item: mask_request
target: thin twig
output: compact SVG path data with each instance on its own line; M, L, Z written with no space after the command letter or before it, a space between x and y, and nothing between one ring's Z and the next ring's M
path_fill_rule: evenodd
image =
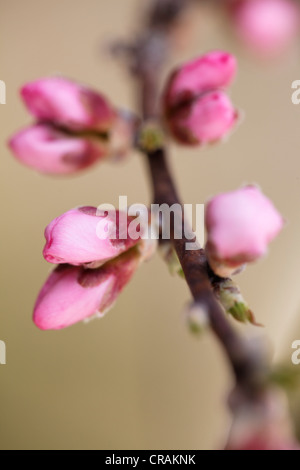
M211 327L221 343L227 355L235 375L237 383L244 388L247 393L255 393L255 389L261 385L260 382L262 375L260 360L247 345L249 344L240 337L227 319L223 310L214 295L211 283L211 274L204 250L189 251L185 249L188 241L184 236L180 239L172 239L173 243L184 272L186 280L195 302L199 303L206 309L209 316ZM153 189L153 199L155 204L167 204L171 206L175 204L182 204L176 190L174 182L166 160L165 149L157 152L147 154L148 161Z
M204 250L186 251L187 240L184 236L179 240L174 238L174 225L172 241L185 275L186 280L195 302L200 303L207 311L212 329L224 348L234 373L239 392L248 398L256 398L263 389L265 376L264 363L259 356L253 352L246 341L235 330L228 321L222 308L218 302L213 292L211 281L212 274L207 261ZM153 13L145 22L148 29L143 35L143 40L138 40L139 47L136 47L136 65L135 72L140 88L140 102L144 120L158 118L160 83L162 68L167 59L169 27L176 21L187 3L186 0L153 0L152 9L148 10ZM176 187L167 162L167 150L164 148L153 153L146 153L152 183L154 204L182 204L177 192Z

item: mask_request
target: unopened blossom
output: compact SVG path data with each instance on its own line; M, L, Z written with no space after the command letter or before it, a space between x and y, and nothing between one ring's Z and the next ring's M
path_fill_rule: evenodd
M258 53L265 56L273 56L283 52L292 42L296 37L299 32L300 24L300 10L298 2L293 0L239 0L234 2L233 8L231 10L232 18L234 26L238 35L246 45Z
M165 90L164 97L164 103L167 110L171 110L179 106L182 102L209 91L220 89L225 89L229 87L235 78L237 71L237 62L234 56L224 51L216 50L208 53L198 58L188 62L178 67L170 77Z
M226 449L227 450L300 450L300 445L295 437L286 397L281 389L269 388L265 396L261 396L260 401L247 402L234 406L234 419Z
M132 250L96 269L88 269L67 265L60 266L53 271L40 292L35 306L33 319L37 327L43 330L56 330L68 327L78 322L90 319L95 316L102 317L112 307L120 293L129 282L139 265L140 261L140 256L137 250Z
M67 212L52 221L48 226L45 231L46 244L43 253L45 258L48 262L56 264L89 265L102 265L107 261L118 256L138 243L140 239L138 238L134 240L129 236L128 227L133 218L128 218L125 212L121 218L118 211L104 215L99 215L96 207L81 207Z
M9 145L16 158L26 165L42 173L57 175L75 173L105 158L109 159L120 158L128 155L134 146L139 121L132 113L115 109L104 96L82 85L67 79L53 77L38 80L27 84L21 89L21 94L28 109L37 121L34 125L15 134L10 140Z
M276 237L283 227L284 222L282 217L273 204L256 186L247 186L235 191L220 194L209 201L206 210L206 218L207 240L206 250L210 264L215 273L222 277L229 277L241 268L247 263L256 261L267 253L269 243Z
M107 143L87 137L80 137L76 138L58 130L52 126L47 124L36 124L21 131L14 135L9 142L9 145L16 158L25 165L45 174L62 175L73 174L90 166L106 157L108 152Z
M34 81L25 85L21 91L21 95L25 104L32 115L40 121L47 121L70 130L77 131L90 130L102 132L107 132L110 128L115 118L115 111L109 102L105 97L89 88L71 80L59 77L51 77Z
M238 119L238 114L236 110L233 106L228 96L223 91L215 91L206 93L179 108L175 114L170 116L168 123L170 132L176 139L179 143L191 145L207 144L216 142L222 139L232 130Z
M164 92L163 101L165 121L171 134L178 142L188 145L197 145L215 142L225 137L233 128L238 118L238 114L229 98L224 91L232 82L236 74L237 66L234 56L222 51L213 51L180 67L171 75Z

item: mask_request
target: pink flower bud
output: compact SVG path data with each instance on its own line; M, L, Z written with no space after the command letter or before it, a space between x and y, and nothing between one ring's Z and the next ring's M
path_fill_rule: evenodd
M15 156L20 162L41 172L47 174L58 174L66 175L75 173L85 168L90 166L107 155L107 151L106 144L87 138L76 138L68 135L53 128L52 126L44 124L39 124L27 128L19 132L10 140L9 145Z
M27 84L22 88L21 93L23 99L28 109L38 120L51 122L74 131L91 130L105 132L109 130L115 117L115 112L105 97L82 85L67 79L52 77L38 80Z
M239 0L234 6L232 11L234 23L237 33L242 40L251 48L264 55L276 55L284 51L296 36L299 31L300 23L300 9L296 2L291 0Z
M93 267L98 266L128 250L139 242L139 239L134 240L129 237L128 227L133 218L127 218L126 214L122 214L124 217L124 225L119 212L112 213L108 213L107 217L98 215L96 208L90 207L83 207L71 210L52 221L48 226L45 231L46 244L43 253L45 258L48 262L56 264L89 265ZM120 225L120 219L124 226Z
M186 145L197 145L211 143L222 139L231 131L237 120L238 115L229 98L221 89L229 86L235 76L237 67L235 58L230 54L220 51L213 51L183 66L172 75L166 87L164 95L164 108L165 120L171 134L179 142Z
M210 264L215 273L222 277L229 277L246 263L254 261L265 255L267 252L268 245L277 235L281 231L284 222L281 216L275 208L270 200L264 196L258 188L254 186L248 186L235 191L218 195L208 203L206 211L206 226L208 239L206 249Z
M241 403L235 410L233 424L230 433L226 450L300 450L300 446L294 435L294 431L289 411L288 401L282 390L269 388L264 395L261 396L261 402L253 402Z
M56 330L68 327L83 320L92 318L94 316L102 317L112 307L118 296L131 279L139 264L139 258L136 252L133 250L106 264L102 267L94 270L87 269L65 265L59 267L54 270L43 287L38 297L34 310L34 322L39 329L46 330Z
M201 57L187 63L178 68L171 76L167 84L164 95L164 102L166 114L168 114L178 107L196 97L210 91L227 88L232 82L235 77L237 69L237 63L234 56L223 51L212 51Z
M196 145L212 143L223 139L232 129L236 123L238 118L238 114L227 95L224 92L218 91L209 92L182 106L174 113L170 115L168 123L171 134L175 137L178 142L187 145Z
M234 448L229 447L225 450L229 450L252 451L254 450L259 451L293 451L300 450L300 446L297 442L295 438L286 439L276 435L272 436L266 435L265 430L261 434L255 435L247 441L244 442Z

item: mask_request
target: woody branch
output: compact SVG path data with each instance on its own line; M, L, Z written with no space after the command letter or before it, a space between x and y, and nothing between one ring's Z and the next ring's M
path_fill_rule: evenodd
M249 348L248 344L235 330L227 320L223 310L216 298L213 291L212 283L218 282L218 278L214 275L209 266L204 250L187 251L186 246L187 240L184 236L180 239L175 239L173 226L172 235L172 242L184 272L187 283L195 302L207 310L211 327L224 349L234 374L238 386L246 396L257 397L264 384L264 361ZM190 3L185 0L154 0L145 23L147 28L142 37L137 39L135 46L131 49L134 54L134 72L139 84L139 100L144 121L155 119L159 119L158 110L160 87L160 75L168 58L169 44L169 34L173 26L178 20L184 9ZM168 149L165 147L154 152L146 152L153 192L154 204L182 204L177 192L176 186L167 161Z

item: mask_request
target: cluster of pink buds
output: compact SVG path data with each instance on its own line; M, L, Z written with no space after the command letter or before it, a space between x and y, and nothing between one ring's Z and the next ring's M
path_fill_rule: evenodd
M230 54L220 51L213 51L178 68L171 76L165 89L163 100L165 121L172 136L180 143L187 145L197 145L213 143L222 139L232 130L238 118L238 114L225 91L235 78L237 66L235 58Z
M125 235L120 236L120 216L112 217L109 212L104 216L99 214L95 208L84 207L69 211L53 221L45 230L46 242L44 256L47 261L59 265L51 275L39 295L34 312L34 320L37 326L43 329L58 329L106 312L132 276L140 262L147 257L143 240L131 238L127 227ZM71 81L60 78L37 80L23 87L22 96L27 107L37 120L37 124L19 133L11 139L10 146L21 161L45 173L65 174L75 172L115 152L124 153L138 140L137 119L134 127L131 114L117 112L103 96ZM162 101L163 119L170 134L176 141L188 145L200 145L214 142L225 138L236 123L238 114L226 93L236 74L237 64L233 56L223 51L213 51L178 68L170 77L165 87ZM211 267L218 276L226 278L239 271L244 265L265 256L269 242L279 233L283 225L282 218L273 205L260 191L257 187L249 186L233 192L217 196L208 203L206 211L206 224L208 237L206 252ZM252 318L252 313L244 303L238 289L225 283L223 291L219 291L219 299L236 318ZM161 144L163 133L157 138L156 129L162 130L158 123L140 129L140 141L151 143L151 151Z
M18 160L42 173L64 175L75 173L105 158L118 154L122 156L132 147L134 134L135 118L118 110L114 109L107 99L98 93L72 81L62 78L46 78L25 85L21 91L21 95L28 110L36 118L37 123L17 133L10 141L10 147Z
M48 262L59 265L50 276L40 293L34 311L34 321L40 329L59 329L96 315L101 316L110 308L118 295L131 278L139 263L149 255L142 239L133 240L128 233L120 238L118 218L100 216L95 208L85 207L69 211L52 222L45 231L46 243L43 255ZM24 102L30 112L36 118L37 123L18 133L10 141L10 146L16 156L22 163L48 174L72 174L108 156L127 153L137 138L138 120L132 118L132 114L118 111L102 95L72 81L61 78L49 78L35 81L24 86L21 93ZM231 130L237 119L237 114L224 90L230 85L236 73L236 62L234 56L221 51L213 51L178 69L170 78L165 89L163 104L164 120L174 138L188 145L207 143L221 139ZM99 237L99 230L107 235Z
M96 316L102 317L113 305L117 297L130 280L141 262L148 257L149 253L145 251L141 238L132 239L128 231L129 224L132 220L125 215L127 222L126 231L120 222L121 218L119 212L105 215L98 213L97 209L92 207L80 207L64 214L51 222L45 231L46 244L44 250L44 257L48 262L59 265L52 273L39 294L34 310L34 322L39 328L44 330L65 328L78 322Z
M299 3L295 0L232 0L230 4L230 14L232 22L238 36L249 48L265 57L276 56L285 51L299 34L300 24L300 10Z

